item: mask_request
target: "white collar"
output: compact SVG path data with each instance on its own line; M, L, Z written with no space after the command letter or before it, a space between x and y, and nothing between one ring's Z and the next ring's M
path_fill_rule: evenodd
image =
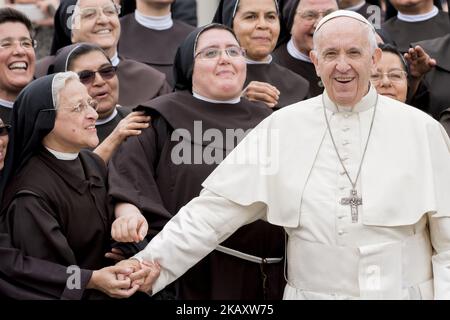
M54 156L59 160L67 161L74 160L78 157L79 153L70 153L60 152L49 148L45 146L46 149Z
M363 7L366 3L366 2L367 1L363 0L361 2L353 6L345 8L345 10L357 11Z
M120 62L120 59L119 59L117 51L116 51L112 58L109 60L111 60L111 64L115 67L117 67Z
M355 113L359 112L363 112L370 109L374 107L377 99L377 92L371 84L368 92L353 108L345 106L339 106L332 101L329 97L325 89L323 94L324 96L325 107L329 110L335 113L338 112L351 112Z
M306 55L301 52L296 48L294 43L292 39L290 39L287 45L287 50L290 55L295 59L310 63L312 63L311 59Z
M111 121L117 116L118 112L116 107L115 107L112 113L106 118L97 120L95 126L96 124L96 126L105 124Z
M247 58L246 59L246 63L249 64L269 64L271 63L273 59L272 55L269 55L267 60L265 61L257 61Z
M403 14L400 12L398 12L397 17L400 20L406 22L419 22L428 20L438 15L439 11L437 7L433 6L432 10L429 12L424 14L412 15Z
M170 12L168 15L162 16L148 16L144 15L137 10L135 10L135 18L138 23L143 26L149 29L158 30L158 31L165 30L172 28L173 24L173 22Z
M238 97L228 100L216 100L205 97L195 92L193 92L193 96L198 99L201 100L211 103L218 104L236 104L240 102L241 98L239 95Z
M7 108L11 108L12 110L14 102L13 101L3 100L5 99L0 99L0 105Z

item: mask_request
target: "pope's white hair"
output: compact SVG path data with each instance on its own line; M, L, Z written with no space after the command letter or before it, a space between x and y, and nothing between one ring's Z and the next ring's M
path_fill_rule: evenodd
M52 84L52 91L53 107L58 110L60 103L60 92L65 86L68 80L75 80L79 81L79 75L72 71L68 71L66 72L61 72L56 74L53 79Z
M369 45L369 53L372 55L378 46L377 42L375 29L365 23L355 19L352 20L358 21L361 26L362 29L367 36L367 38ZM319 48L318 44L323 36L323 28L321 28L315 32L313 36L313 49L317 54L319 49Z

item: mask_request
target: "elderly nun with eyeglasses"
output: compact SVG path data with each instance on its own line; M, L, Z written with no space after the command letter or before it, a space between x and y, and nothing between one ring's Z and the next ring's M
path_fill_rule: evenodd
M128 138L114 155L109 164L109 176L110 194L114 198L116 219L111 230L115 241L138 241L153 238L177 212L200 192L202 183L224 158L250 130L273 112L263 104L251 102L241 96L246 74L246 64L243 51L233 31L224 25L211 24L193 31L178 49L175 61L176 92L156 99L143 108L152 115L152 125L137 136ZM179 299L281 299L284 284L283 273L284 231L261 220L242 228L218 249L186 273L177 284ZM132 268L139 268L138 262Z
M98 119L96 102L89 95L86 88L79 80L78 75L72 72L66 72L44 77L34 81L21 92L14 104L9 148L1 182L1 195L0 228L10 234L12 245L26 255L42 259L65 266L76 266L81 278L81 270L97 270L80 279L79 285L86 288L83 294L84 298L97 298L106 297L101 291L113 297L127 297L134 293L139 285L136 281L132 287L126 272L131 270L109 267L105 255L110 249L110 230L113 219L112 209L107 194L106 169L104 161L92 152L83 149L93 148L99 143L94 122ZM117 277L119 273L124 273L122 277Z

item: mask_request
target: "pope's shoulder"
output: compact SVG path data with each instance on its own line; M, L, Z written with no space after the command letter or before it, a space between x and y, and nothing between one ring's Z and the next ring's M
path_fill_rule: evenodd
M281 109L271 115L267 120L272 123L283 122L287 123L295 121L300 125L305 121L309 122L313 119L317 120L317 116L323 117L323 108L322 95L321 95L292 104ZM419 124L439 124L436 120L426 113L414 107L393 99L380 95L379 94L378 111L379 112L400 123L407 121Z

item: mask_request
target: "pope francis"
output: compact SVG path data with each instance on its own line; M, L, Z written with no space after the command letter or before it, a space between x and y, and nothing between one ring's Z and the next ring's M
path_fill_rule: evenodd
M410 106L377 94L369 81L370 71L382 54L376 45L375 31L368 21L357 13L341 10L328 15L319 22L314 33L314 49L310 56L325 87L323 95L286 107L267 118L247 136L204 182L201 194L186 205L144 249L134 257L124 262L137 268L146 261L158 261L161 275L154 283L147 281L141 288L154 294L176 279L243 225L261 218L285 228L287 236L286 285L283 299L450 299L450 141L442 126L428 115ZM130 226L145 225L144 217L134 214L113 224L113 237L120 241L131 241Z

